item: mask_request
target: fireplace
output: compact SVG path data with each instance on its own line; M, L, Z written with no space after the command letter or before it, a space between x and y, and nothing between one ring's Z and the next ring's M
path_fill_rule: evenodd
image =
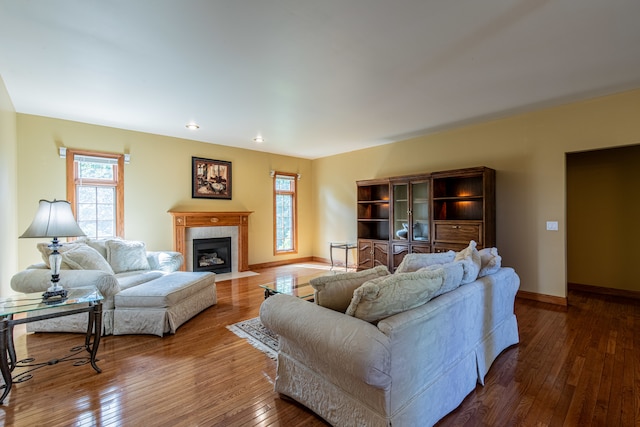
M209 229L219 230L229 228L234 228L236 237L232 239L232 247L233 253L232 262L232 272L241 272L249 270L248 257L248 217L252 212L248 211L220 212L189 212L169 211L173 219L173 250L181 253L186 261L181 267L182 272L193 266L192 255L192 239L234 236L233 232L217 235L200 235L200 230ZM189 233L197 229L198 233Z
M193 271L208 271L216 273L227 273L232 271L231 237L223 237L219 238L193 239Z

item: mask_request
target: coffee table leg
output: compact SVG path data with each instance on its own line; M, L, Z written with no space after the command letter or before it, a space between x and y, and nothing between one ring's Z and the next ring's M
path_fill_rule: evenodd
M6 335L7 339L7 346L9 358L9 367L10 371L14 370L16 366L17 360L14 342L13 335L14 330L14 326L10 321L9 324ZM8 320L13 320L13 315L8 316Z
M85 336L85 348L87 352L91 353L91 340L93 333L94 324L95 316L95 304L92 308L92 310L88 312L88 319L87 328Z
M8 359L11 357L9 348L12 337L8 336L12 329L7 318L3 318L0 322L0 369L4 382L4 391L0 399L0 404L2 403L11 390L12 384L13 383Z
M348 271L348 261L349 249L348 245L345 245L345 271Z
M90 359L92 367L99 373L101 373L101 369L96 365L96 357L101 337L102 327L102 304L103 303L99 302L94 306L94 310L90 314L90 318L93 317L93 319L89 321L91 325L89 326L93 331L93 343L91 349L91 357Z
M330 243L330 258L331 266L330 270L333 270L334 266L333 253L334 244L332 243Z

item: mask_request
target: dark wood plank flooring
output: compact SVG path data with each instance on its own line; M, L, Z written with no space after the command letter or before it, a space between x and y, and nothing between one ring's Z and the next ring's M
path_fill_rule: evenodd
M176 334L163 337L147 336L103 336L99 353L101 374L95 373L88 365L75 367L68 363L43 368L34 373L33 379L16 385L0 409L0 425L15 426L327 426L325 422L303 407L280 397L273 390L276 363L229 331L226 326L258 315L264 292L257 285L285 275L307 275L315 271L306 264L264 269L256 276L217 283L219 302L179 328ZM440 421L437 426L640 426L640 340L636 331L640 325L640 301L571 291L568 309L526 300L518 300L515 307L519 323L521 343L504 351L490 370L484 387L478 386L455 411ZM30 356L42 361L65 355L66 350L80 343L82 339L78 334L26 334L18 327L16 338L18 358Z

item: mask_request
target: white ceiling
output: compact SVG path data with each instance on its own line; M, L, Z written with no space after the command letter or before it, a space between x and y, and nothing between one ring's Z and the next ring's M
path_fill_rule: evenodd
M640 0L147 0L0 0L0 71L16 111L312 159L392 142L455 126L562 103L640 87ZM194 119L201 127L196 132L185 129L185 124ZM266 140L259 145L252 141L260 133Z

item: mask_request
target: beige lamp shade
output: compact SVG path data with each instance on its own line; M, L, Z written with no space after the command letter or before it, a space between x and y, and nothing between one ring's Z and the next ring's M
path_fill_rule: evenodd
M20 237L23 238L33 238L48 237L52 238L59 237L70 237L85 236L85 234L78 225L73 215L69 201L53 199L55 201L40 200L38 209L31 224L27 229Z

